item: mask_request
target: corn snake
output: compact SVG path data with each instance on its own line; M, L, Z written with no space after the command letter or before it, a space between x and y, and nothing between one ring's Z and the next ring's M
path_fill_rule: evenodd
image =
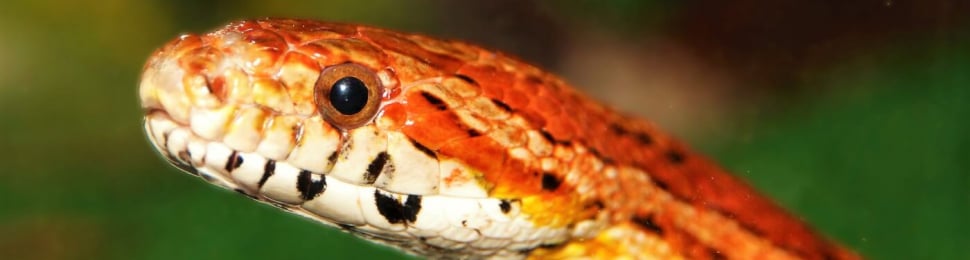
M855 254L825 239L753 189L648 122L623 115L582 95L557 77L507 55L463 43L357 25L286 19L262 19L234 22L206 35L182 35L155 52L145 66L140 88L146 131L153 146L175 166L215 184L299 215L411 253L437 258L545 258L780 259L858 259Z

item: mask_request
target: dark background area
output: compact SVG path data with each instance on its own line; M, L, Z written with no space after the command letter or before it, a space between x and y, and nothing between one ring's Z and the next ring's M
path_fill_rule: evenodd
M0 259L270 259L371 257L402 258L401 254L262 205L180 173L154 154L142 132L136 85L142 65L151 51L180 33L208 31L231 20L267 16L310 18L360 23L473 42L520 56L560 75L599 100L654 121L716 159L829 236L873 259L960 259L970 254L970 124L970 3L963 1L831 1L759 0L719 1L626 0L557 2L551 1L296 1L282 4L268 1L137 1L111 0L83 3L45 0L0 2Z

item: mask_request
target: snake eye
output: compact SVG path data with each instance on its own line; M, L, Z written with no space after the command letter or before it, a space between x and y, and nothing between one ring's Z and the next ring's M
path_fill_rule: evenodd
M365 84L359 79L352 76L347 76L336 81L330 89L329 98L332 106L340 113L346 115L352 115L361 111L367 103L368 91Z
M378 110L383 89L375 73L371 70L361 65L352 63L346 63L328 67L322 71L320 76L315 84L314 99L318 109L328 122L341 129L348 129L360 126L371 120Z

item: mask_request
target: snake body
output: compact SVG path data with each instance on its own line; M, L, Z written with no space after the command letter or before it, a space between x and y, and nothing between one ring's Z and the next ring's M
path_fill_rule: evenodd
M657 129L653 124L617 112L582 95L559 78L510 56L464 43L358 25L287 19L262 19L233 22L211 33L182 35L155 52L145 66L140 88L146 131L153 146L174 165L209 182L373 241L432 258L521 258L682 259L857 259L857 255L817 235L807 226L730 174ZM348 108L329 103L327 94L347 82L366 87L365 104Z

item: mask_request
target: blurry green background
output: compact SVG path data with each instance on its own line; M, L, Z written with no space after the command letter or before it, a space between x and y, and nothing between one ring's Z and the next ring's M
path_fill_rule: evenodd
M0 2L0 259L279 259L345 257L404 258L400 254L220 190L168 166L150 147L143 136L136 88L142 63L152 50L180 33L206 31L238 18L272 16L301 17L362 23L466 40L519 55L560 74L599 99L630 112L649 117L724 164L831 237L874 259L966 259L970 253L970 34L970 9L965 1L829 1L752 0L730 1L577 1L566 4L526 1L300 1L283 4L266 1L44 1Z

